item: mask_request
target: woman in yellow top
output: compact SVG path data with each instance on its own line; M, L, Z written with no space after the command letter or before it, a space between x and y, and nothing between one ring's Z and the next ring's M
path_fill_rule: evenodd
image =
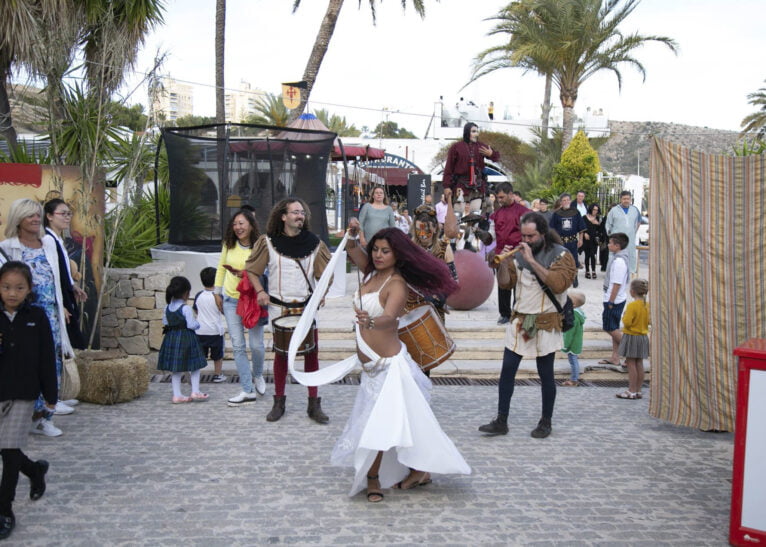
M629 385L628 390L617 394L618 399L642 399L641 391L644 378L643 358L649 358L649 341L648 337L649 317L649 307L646 301L646 296L648 292L648 281L644 279L634 279L630 286L630 295L634 300L627 305L622 317L623 327L623 335L618 350L619 355L625 358L629 376Z
M228 406L238 406L256 402L256 392L263 395L266 389L263 372L265 350L263 337L264 325L258 324L250 329L245 329L236 310L240 295L237 288L242 276L246 261L249 257L253 246L260 235L259 229L253 213L243 209L234 214L227 227L224 238L215 280L216 301L225 318L232 343L234 356L242 391L236 396L228 399ZM248 362L245 346L245 330L248 331L252 368Z

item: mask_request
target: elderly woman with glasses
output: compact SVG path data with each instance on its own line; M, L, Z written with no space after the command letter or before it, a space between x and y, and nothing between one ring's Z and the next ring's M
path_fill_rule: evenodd
M61 271L56 243L52 238L45 237L43 225L43 207L34 200L23 198L12 202L5 231L5 239L0 245L9 259L23 262L29 266L32 272L33 284L33 304L43 309L50 323L55 345L57 379L60 383L64 355L74 354L67 332L67 314L63 301ZM53 436L60 436L63 432L52 423L52 415L45 407L45 401L41 397L36 400L31 433Z

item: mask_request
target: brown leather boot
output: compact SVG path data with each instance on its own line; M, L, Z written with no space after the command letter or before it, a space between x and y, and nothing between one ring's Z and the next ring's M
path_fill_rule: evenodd
M273 396L274 400L273 406L266 418L268 422L273 422L277 421L284 415L285 411L285 406L286 396L277 396Z
M315 421L320 424L327 424L329 421L329 417L322 411L321 404L321 397L308 397L308 406L307 413L309 417Z

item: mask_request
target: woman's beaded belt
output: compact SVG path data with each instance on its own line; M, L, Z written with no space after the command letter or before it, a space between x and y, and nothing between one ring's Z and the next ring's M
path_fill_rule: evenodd
M562 241L565 243L570 243L576 241L577 241L578 237L577 235L572 235L574 236L562 236Z
M390 364L390 358L381 358L375 361L370 361L361 364L362 370L366 373L371 377L375 377L376 376L388 368Z

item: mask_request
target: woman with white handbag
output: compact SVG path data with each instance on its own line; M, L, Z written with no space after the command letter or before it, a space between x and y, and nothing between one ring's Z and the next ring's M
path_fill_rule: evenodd
M33 305L43 308L51 325L55 344L57 378L60 383L64 357L74 355L67 333L66 323L67 317L63 302L58 255L55 242L50 238L46 238L43 226L43 207L37 202L26 197L12 202L5 230L5 239L0 245L10 260L18 260L28 265L32 271L34 290ZM52 423L52 414L46 407L41 396L35 404L31 433L49 436L59 436L63 432Z

